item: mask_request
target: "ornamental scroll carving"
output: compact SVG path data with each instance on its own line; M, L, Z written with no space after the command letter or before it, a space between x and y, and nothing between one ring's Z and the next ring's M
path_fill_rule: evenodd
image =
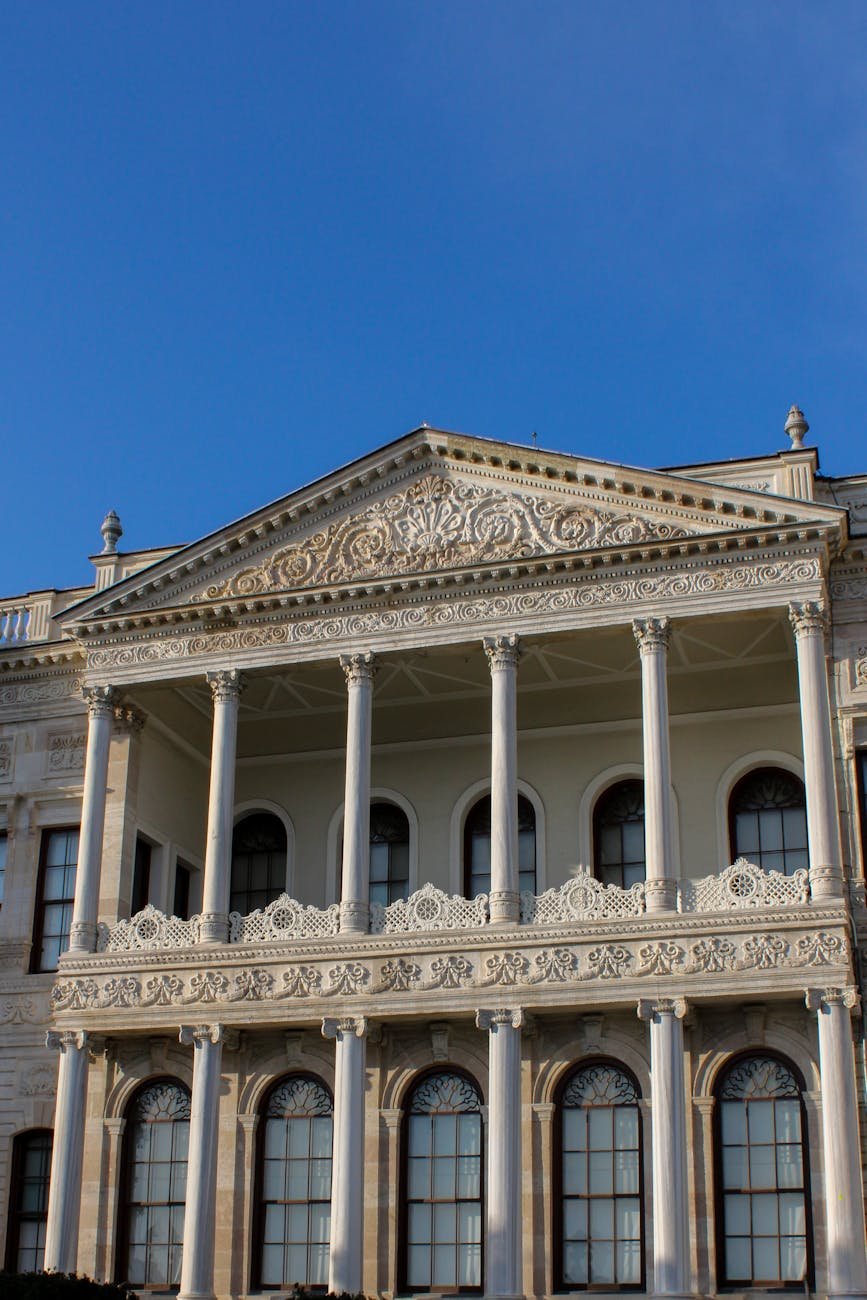
M565 502L515 494L488 487L429 474L404 491L392 495L271 556L264 564L243 570L221 584L211 586L194 600L236 597L371 578L377 578L549 554L687 537L685 529L635 513L600 510L582 501Z
M744 859L739 859L719 873L696 880L686 880L678 883L678 910L682 912L708 912L805 905L810 900L809 873L802 868L789 876L773 870L766 871Z

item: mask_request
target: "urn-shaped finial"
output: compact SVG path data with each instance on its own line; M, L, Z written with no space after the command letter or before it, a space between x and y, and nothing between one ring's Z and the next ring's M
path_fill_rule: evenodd
M118 539L124 534L120 519L116 511L110 510L105 516L100 529L104 542L102 554L116 554Z
M789 410L785 426L785 432L790 438L793 451L803 447L803 440L810 427L802 410L794 403Z

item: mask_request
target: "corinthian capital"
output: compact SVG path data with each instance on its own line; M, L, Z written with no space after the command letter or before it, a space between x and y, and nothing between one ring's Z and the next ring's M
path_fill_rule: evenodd
M827 618L823 605L819 602L805 602L803 603L791 603L788 608L789 619L797 639L809 636L824 636L827 629Z
M146 715L136 707L128 702L121 701L115 704L113 712L115 730L125 734L135 735L141 733L146 720Z
M326 1038L342 1039L344 1037L355 1037L362 1038L366 1036L368 1027L367 1017L349 1017L335 1018L327 1017L322 1020L322 1035Z
M81 1050L87 1045L88 1035L85 1031L66 1030L60 1031L49 1030L46 1034L46 1047L64 1053L72 1049Z
M244 688L244 678L240 670L234 669L207 672L206 679L211 691L214 703L231 701L239 698Z
M671 634L670 621L666 616L658 618L637 619L632 622L632 629L636 642L642 655L658 652L668 648Z
M520 1030L524 1022L523 1012L521 1008L477 1009L476 1018L476 1028L488 1031L503 1026Z
M106 685L86 685L81 687L81 695L87 707L90 718L111 717L116 699L117 693L114 687Z
M487 637L483 639L484 650L488 658L491 672L513 669L517 667L521 652L520 642L517 634L510 634L496 637Z
M370 651L359 653L345 654L341 655L339 661L349 687L355 686L364 681L372 681L378 667L375 655Z
M805 1002L808 1010L822 1012L826 1007L840 1005L849 1010L857 1010L860 1005L860 996L857 989L851 985L847 987L810 988L805 991Z

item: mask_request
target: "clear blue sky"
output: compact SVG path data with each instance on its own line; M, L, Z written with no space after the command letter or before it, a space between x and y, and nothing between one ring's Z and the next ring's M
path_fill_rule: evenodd
M867 151L867 2L629 0L268 3L6 0L0 9L0 405L4 534L0 594L87 581L104 510L120 511L128 549L189 540L424 422L443 427L541 445L646 466L777 451L790 402L804 406L827 473L865 471Z

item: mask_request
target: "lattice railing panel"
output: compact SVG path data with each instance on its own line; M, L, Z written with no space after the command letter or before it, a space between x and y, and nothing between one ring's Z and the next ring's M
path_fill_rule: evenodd
M101 923L98 928L97 952L116 952L183 948L195 945L199 939L199 916L186 920L173 916L167 916L151 904L147 906L128 920L123 920L110 927Z
M645 911L645 887L643 881L624 889L612 884L603 884L588 872L581 871L561 886L552 888L537 896L529 892L521 893L521 922L532 925L550 925L564 922L603 919L615 919L642 915Z
M678 883L678 910L682 912L709 912L806 905L809 901L810 895L808 870L801 869L789 876L777 871L764 869L742 858L718 873L697 880L684 880Z
M427 882L406 900L398 900L387 906L376 904L371 905L371 933L398 933L475 928L488 922L489 916L488 896L484 894L468 899L458 895L449 895Z
M284 893L265 908L243 916L235 911L229 914L229 942L251 943L290 938L316 938L336 935L340 928L340 913L339 904L333 904L324 909L302 904Z

